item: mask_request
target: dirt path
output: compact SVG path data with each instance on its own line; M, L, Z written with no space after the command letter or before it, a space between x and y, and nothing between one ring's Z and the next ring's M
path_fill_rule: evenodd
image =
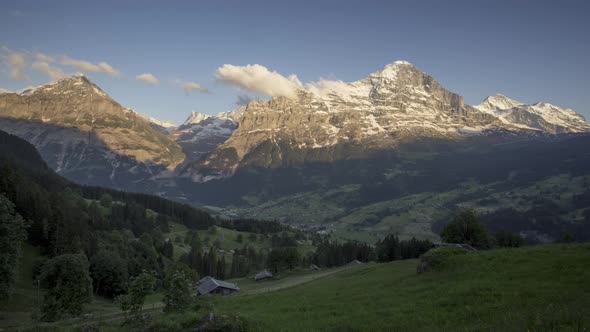
M332 269L328 271L321 271L314 273L295 278L289 278L282 282L275 283L271 284L266 287L258 287L251 289L246 289L235 295L238 296L244 296L262 294L281 290L293 287L326 277L339 272L354 268L354 266L346 266L335 269Z

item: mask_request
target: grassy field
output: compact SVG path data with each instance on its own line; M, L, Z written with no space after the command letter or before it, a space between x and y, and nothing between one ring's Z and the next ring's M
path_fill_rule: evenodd
M275 280L257 283L250 278L236 279L242 290L232 296L203 298L198 300L207 304L201 308L213 308L217 313L238 315L246 319L252 331L497 331L589 331L590 323L590 244L560 244L511 249L503 249L468 253L449 258L444 268L420 274L416 273L418 259L381 264L375 263L315 271L301 270L279 273ZM97 298L87 309L95 314L92 322L109 331L126 330L120 327L122 316L111 302ZM29 318L18 314L19 310L27 311L31 303L2 303L1 327L32 326ZM74 330L85 320L71 320L53 324L42 325L44 331ZM153 294L148 300L145 307L158 320L161 314L161 294ZM34 299L34 288L24 284L18 284L24 298ZM35 256L34 248L27 247L25 262L31 262ZM206 316L205 312L187 313L187 315Z
M469 253L451 258L446 269L416 275L417 259L383 264L369 264L351 268L273 292L253 293L252 287L243 295L208 299L216 310L223 313L237 313L247 319L255 331L495 331L587 331L590 327L590 245L550 245L517 249L508 249Z

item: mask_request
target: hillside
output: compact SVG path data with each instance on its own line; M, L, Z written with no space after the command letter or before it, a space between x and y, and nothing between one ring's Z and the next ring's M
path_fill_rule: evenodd
M248 321L253 331L365 331L454 331L458 330L497 331L581 331L590 327L590 319L586 313L590 305L590 287L587 282L590 272L586 267L590 262L590 245L553 245L470 253L450 258L446 268L416 275L417 260L412 260L382 264L369 264L355 267L294 287L273 292L253 295L241 295L211 299L212 306L219 312L240 315ZM264 288L264 282L258 286Z
M186 183L184 189L195 201L221 207L221 215L271 219L281 221L303 229L322 230L343 238L350 238L372 242L383 234L394 233L406 238L416 237L436 240L442 223L455 211L464 208L473 208L480 212L488 227L494 231L506 228L534 241L552 241L569 232L581 240L590 239L588 187L590 180L590 135L513 136L509 139L493 135L484 137L472 137L461 143L436 139L404 144L395 151L382 151L365 160L351 160L328 163L311 163L304 166L275 169L253 168L236 172L232 178L195 185Z

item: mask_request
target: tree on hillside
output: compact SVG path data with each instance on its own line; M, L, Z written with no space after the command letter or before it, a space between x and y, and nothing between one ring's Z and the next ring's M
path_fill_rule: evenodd
M407 240L401 240L396 236L391 234L376 242L376 247L377 259L384 262L403 259L417 258L421 255L426 252L432 247L432 243L427 240L418 240L414 238Z
M268 260L268 264L274 272L278 272L282 268L287 268L291 270L298 264L300 260L300 256L298 251L296 247L283 247L281 248L275 248L269 253Z
M107 193L106 193L101 196L100 201L101 205L106 208L111 208L113 201L113 200L112 196Z
M140 274L131 280L128 292L128 294L120 296L117 299L121 309L126 315L128 321L130 317L132 321L139 321L141 311L145 301L146 296L152 292L156 284L156 279L153 274L145 271ZM131 317L127 316L129 313Z
M164 243L161 247L161 254L166 257L172 260L174 249L173 245L171 241L168 240L164 242Z
M90 259L90 274L93 280L95 293L107 297L112 298L117 295L122 293L126 290L128 277L127 266L126 262L119 257L119 255L113 252L101 251Z
M179 268L172 268L166 279L166 288L164 296L164 300L165 306L164 311L168 312L177 310L181 310L187 307L193 301L193 286L194 282L187 273L191 273L185 269Z
M4 195L0 194L0 299L6 299L11 293L15 282L18 269L18 265L21 258L22 244L26 237L26 224L22 217L15 211L13 203L7 199Z
M41 319L45 321L54 321L59 319L65 314L76 316L82 312L84 304L90 302L92 298L91 291L91 285L92 281L89 275L88 268L88 260L84 254L65 254L54 258L46 262L43 266L39 279L41 288L45 290L45 294L41 308Z
M490 248L490 240L486 230L483 225L479 222L477 214L474 210L463 210L456 214L453 220L443 228L440 236L443 241L450 243L465 243L477 248Z

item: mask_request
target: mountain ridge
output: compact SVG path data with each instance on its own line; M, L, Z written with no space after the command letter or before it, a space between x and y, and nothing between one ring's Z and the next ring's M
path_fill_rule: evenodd
M297 91L297 98L274 97L267 101L252 100L245 107L237 128L230 137L204 160L194 165L193 179L198 182L231 176L236 169L250 165L268 167L277 167L324 159L328 161L366 153L371 150L394 148L398 141L414 137L436 137L448 139L460 139L465 136L486 134L491 131L564 133L590 131L590 126L572 110L557 108L552 106L521 108L510 117L504 117L481 106L475 107L466 104L462 96L447 90L431 76L421 71L407 61L396 61L370 74L365 78L352 82L333 81L325 80L307 85ZM346 151L335 157L332 152L341 148L335 146L357 146L354 151L345 147ZM523 104L502 96L510 106L519 106ZM551 112L567 114L561 117L542 116ZM308 152L319 149L329 150L326 152ZM496 102L498 107L506 107ZM488 97L492 101L498 98ZM574 120L566 122L568 117Z

